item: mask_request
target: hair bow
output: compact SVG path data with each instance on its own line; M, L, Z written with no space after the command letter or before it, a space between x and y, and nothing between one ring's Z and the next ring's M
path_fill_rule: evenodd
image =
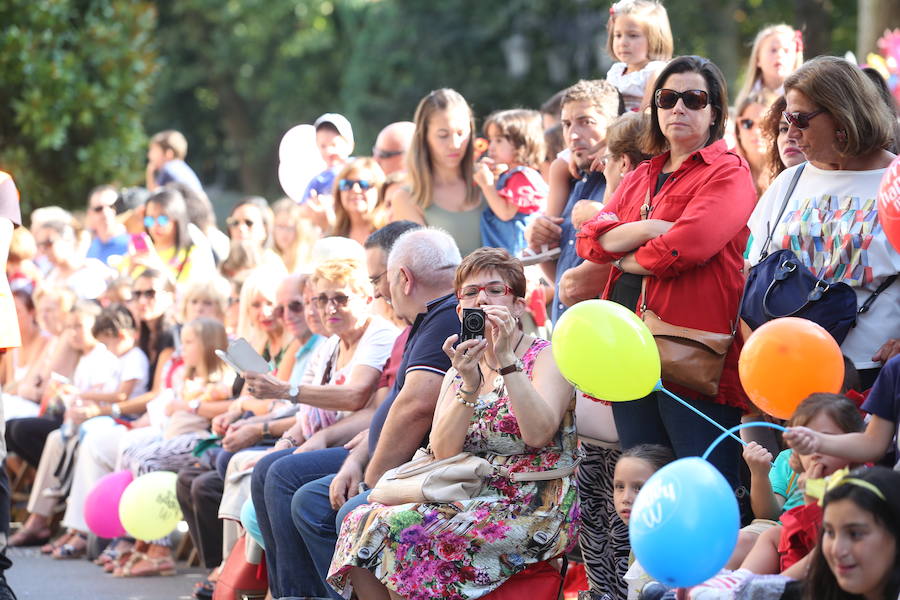
M883 501L886 501L884 494L873 484L867 481L854 477L849 477L849 468L845 467L824 478L807 480L805 486L805 494L818 500L819 505L822 505L826 494L832 490L842 485L854 485L867 490Z
M803 52L804 49L803 36L802 32L799 30L795 30L794 35L794 39L796 47L796 52Z

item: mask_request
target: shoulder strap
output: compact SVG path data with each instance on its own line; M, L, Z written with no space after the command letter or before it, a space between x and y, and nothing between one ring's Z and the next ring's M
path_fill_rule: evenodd
M799 165L790 182L786 192L774 226L772 226L771 222L767 222L767 230L768 234L764 244L762 247L759 259L760 261L764 259L768 256L768 248L774 235L774 232L785 210L789 200L806 165L805 161Z
M895 274L886 278L878 287L875 291L870 294L870 295L858 310L857 313L860 315L866 313L879 295L894 283L897 279L899 275Z

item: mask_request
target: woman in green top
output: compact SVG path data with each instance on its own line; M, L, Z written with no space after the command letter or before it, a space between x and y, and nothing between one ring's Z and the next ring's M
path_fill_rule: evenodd
M392 220L408 220L444 229L455 239L462 255L466 255L481 246L480 220L485 203L473 181L473 150L472 137L474 122L472 111L465 99L455 90L446 88L433 91L420 101L415 114L415 134L408 156L408 184L394 198Z

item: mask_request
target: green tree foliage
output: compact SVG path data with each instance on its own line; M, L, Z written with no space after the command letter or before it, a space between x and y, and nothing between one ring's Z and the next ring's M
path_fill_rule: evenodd
M153 39L156 22L153 4L131 0L55 0L51 2L34 2L30 0L6 0L0 4L3 34L0 38L0 158L0 167L12 173L21 191L24 214L38 206L52 204L83 206L90 188L102 182L134 183L140 178L146 141L142 123L153 85L155 62Z

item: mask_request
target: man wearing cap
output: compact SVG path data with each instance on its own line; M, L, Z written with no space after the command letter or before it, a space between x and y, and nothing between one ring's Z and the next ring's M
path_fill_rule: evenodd
M327 166L326 170L320 173L312 179L304 193L303 203L317 196L331 196L333 183L336 175L348 160L353 150L354 142L351 124L344 116L336 113L327 113L322 115L315 121L316 137L316 142L322 157Z

